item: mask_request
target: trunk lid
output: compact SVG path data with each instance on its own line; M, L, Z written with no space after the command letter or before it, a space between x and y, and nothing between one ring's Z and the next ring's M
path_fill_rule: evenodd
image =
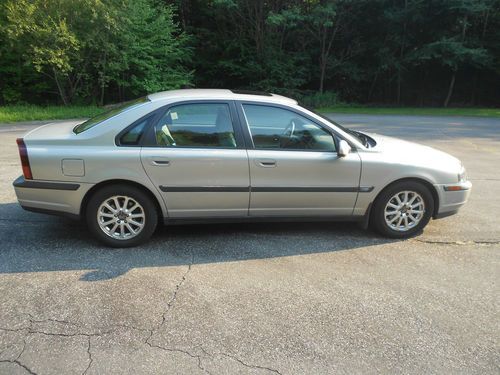
M69 140L74 139L76 135L73 131L74 127L83 121L64 121L62 122L57 122L43 125L29 132L23 137L24 141L28 144L35 144L42 143L47 144L53 141Z

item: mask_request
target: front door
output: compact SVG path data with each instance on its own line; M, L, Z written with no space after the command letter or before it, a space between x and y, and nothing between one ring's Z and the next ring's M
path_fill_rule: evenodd
M331 132L321 125L292 110L277 106L243 103L240 110L249 130L254 147L248 151L251 181L251 192L249 212L250 216L348 216L352 214L358 192L361 164L358 154L353 152L344 157L338 157L336 150L336 142Z
M235 119L234 103L230 102L212 101L177 104L170 106L152 129L154 133L152 147L143 147L141 151L141 161L149 177L161 192L166 202L169 217L176 218L223 217L248 216L249 188L249 170L247 153L242 144Z

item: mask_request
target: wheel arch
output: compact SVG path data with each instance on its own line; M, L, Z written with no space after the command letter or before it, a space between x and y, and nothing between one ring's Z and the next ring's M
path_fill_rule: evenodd
M102 188L106 186L115 185L126 185L133 186L140 189L148 195L152 200L155 204L159 219L163 221L163 212L162 207L158 198L149 188L137 182L129 180L121 179L114 179L110 180L106 180L98 183L88 190L84 197L80 206L80 217L85 218L86 210L89 201L93 194L94 194Z
M381 194L386 190L392 186L398 183L405 182L417 182L423 184L429 190L432 195L434 202L432 217L434 218L437 214L439 209L439 195L435 187L432 183L425 179L416 177L405 177L407 178L402 178L392 181L385 186L381 189L373 200L369 207L369 212L367 212L367 218L369 222L371 219L371 210L373 206L373 203L375 203ZM365 224L368 225L368 222Z

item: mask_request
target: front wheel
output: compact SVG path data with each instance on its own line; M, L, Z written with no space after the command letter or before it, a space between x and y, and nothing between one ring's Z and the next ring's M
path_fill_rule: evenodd
M393 238L407 238L421 232L429 221L434 210L434 200L432 194L426 186L418 182L408 181L403 181L388 187L378 197L374 204L372 214L372 223L375 229L382 235Z
M157 225L158 217L155 205L149 196L139 189L132 186L127 186L111 185L98 190L90 199L87 206L86 215L88 227L95 237L105 244L112 247L129 247L136 246L148 240L153 233Z

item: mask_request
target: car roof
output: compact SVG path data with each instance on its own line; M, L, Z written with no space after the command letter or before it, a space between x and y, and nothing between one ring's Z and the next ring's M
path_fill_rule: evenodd
M218 89L180 89L160 92L148 95L148 99L152 101L170 101L173 99L196 100L204 99L209 100L231 100L254 101L260 101L270 103L297 105L297 101L296 100L279 95L266 93L240 90Z

